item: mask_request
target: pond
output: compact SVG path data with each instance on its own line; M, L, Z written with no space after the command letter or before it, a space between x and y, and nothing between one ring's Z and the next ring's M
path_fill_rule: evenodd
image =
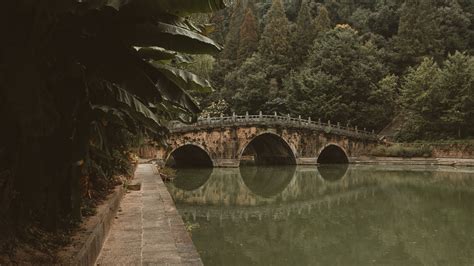
M168 187L184 220L205 265L474 265L474 169L394 166L328 165L316 167L273 166L261 167L250 166L233 169L179 169L177 178Z

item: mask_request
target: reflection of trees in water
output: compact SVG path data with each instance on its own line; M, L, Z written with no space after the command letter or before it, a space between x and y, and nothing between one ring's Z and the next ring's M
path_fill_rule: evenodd
M294 214L287 219L275 220L270 218L261 220L252 219L247 222L243 220L224 220L212 219L208 222L204 219L197 219L201 227L193 232L193 240L199 250L206 251L201 254L205 264L216 264L225 265L229 264L246 265L252 264L299 265L438 265L468 265L474 261L474 229L472 225L474 221L474 193L470 191L462 191L448 188L416 186L404 184L397 184L386 188L372 197L340 205L330 209L323 208L304 218Z
M275 196L285 190L290 182L294 176L296 167L287 166L283 167L265 167L247 166L245 167L240 167L240 174L243 181L248 188L254 193L260 196L265 197L270 197Z

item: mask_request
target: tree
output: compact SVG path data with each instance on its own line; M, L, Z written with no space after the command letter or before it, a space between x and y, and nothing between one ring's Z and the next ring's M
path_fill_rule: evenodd
M252 8L248 8L242 24L240 31L240 36L238 52L238 56L237 56L239 64L252 55L256 50L257 52L259 38L258 27L258 23L256 18L253 12Z
M454 137L461 138L474 133L474 57L461 53L457 52L453 55L450 55L445 62L440 74L440 85L436 87L441 100L440 105L444 107L440 118L445 127L448 131L447 133Z
M458 50L462 51L466 50L469 44L469 39L465 36L472 36L472 31L468 29L471 24L469 15L463 11L457 1L448 1L444 2L429 0L423 0L419 1L407 1L402 7L398 34L395 39L395 46L397 51L400 55L399 60L399 65L402 71L408 66L413 66L419 64L424 56L432 57L440 64L448 54L453 53Z
M266 16L265 26L259 44L259 52L263 59L268 62L269 72L269 78L277 79L279 83L281 79L284 75L288 68L288 59L290 55L290 46L289 35L290 25L284 10L282 0L274 0L271 7Z
M330 18L329 13L325 6L320 6L318 10L318 14L316 18L314 24L315 22L316 33L318 34L322 34L327 31L331 29L332 26L331 25L332 23Z
M229 27L225 42L224 49L221 56L222 59L227 61L233 68L234 62L237 58L237 53L239 45L240 30L244 17L244 8L242 0L237 0L232 12L229 24Z
M473 123L474 97L474 61L473 57L459 52L448 57L441 67L431 58L425 58L423 62L416 68L410 68L402 84L400 101L403 114L407 118L399 134L401 140L433 139L454 138L462 138L472 135L474 131Z
M255 53L245 61L239 69L227 75L226 78L226 98L231 104L231 110L241 114L246 112L255 113L259 111L268 111L263 108L265 104L269 99L268 74L265 61L260 55L259 53Z
M307 1L303 1L300 8L295 29L292 36L291 43L292 50L293 54L293 68L301 66L305 60L311 47L316 34L314 25L313 20L311 16L310 9Z
M372 129L381 129L390 121L394 111L394 103L389 101L394 98L395 81L393 77L387 75L387 71L382 62L380 52L372 43L362 43L356 31L346 25L338 25L336 29L330 30L316 39L304 68L297 72L290 75L286 82L285 86L290 95L289 104L295 115L309 116L316 118L355 125Z

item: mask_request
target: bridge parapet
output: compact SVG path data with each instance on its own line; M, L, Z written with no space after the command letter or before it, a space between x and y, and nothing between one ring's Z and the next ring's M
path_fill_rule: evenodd
M329 121L325 123L320 120L316 121L312 121L311 118L303 119L301 117L295 118L289 115L285 116L281 116L276 114L272 115L264 115L261 113L257 115L238 115L215 117L211 117L199 118L197 122L193 124L186 124L179 122L171 122L168 126L171 133L176 133L193 131L204 130L213 128L226 127L251 126L266 126L273 127L277 126L281 127L303 129L331 133L363 139L374 140L378 140L379 136L374 131L370 132L365 130L360 130L356 125L355 127L343 126L339 123L333 124Z

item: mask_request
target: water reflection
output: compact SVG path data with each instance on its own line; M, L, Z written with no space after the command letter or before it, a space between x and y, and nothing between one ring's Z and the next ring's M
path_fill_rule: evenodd
M283 166L270 167L266 166L262 167L252 166L246 166L244 167L240 167L240 174L243 181L248 188L254 193L263 197L271 197L281 193L288 185L292 179L295 175L295 171L296 167L292 166L289 167Z
M333 182L341 180L346 174L348 170L349 166L348 164L322 164L317 166L318 171L324 180L329 182Z
M178 188L183 190L190 191L195 190L204 185L209 179L213 170L212 168L191 168L193 169L185 168L180 168L176 170L176 177L173 182L174 186Z
M237 169L215 169L204 185L192 191L184 191L171 184L169 188L177 203L177 207L187 223L197 224L192 232L192 238L206 265L472 265L474 258L474 169L468 169L382 166L350 166L342 178L329 182L313 167L299 167L295 169L292 178L272 179L271 175L278 175L282 169L249 169L250 180L263 176L262 182L270 185L271 196L262 196L253 191L266 190L258 181L243 181L248 178ZM271 180L276 181L279 185L271 185Z

